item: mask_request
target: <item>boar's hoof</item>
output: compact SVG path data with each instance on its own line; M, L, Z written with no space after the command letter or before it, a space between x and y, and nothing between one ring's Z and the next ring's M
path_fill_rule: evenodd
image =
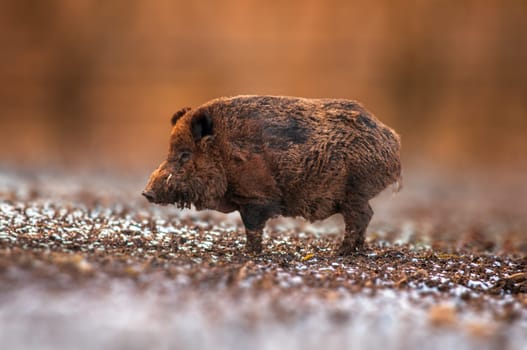
M257 232L247 231L246 234L247 238L246 247L246 251L251 254L257 254L261 253L262 249L262 234Z
M350 239L349 237L345 237L345 238L340 247L338 251L338 255L341 256L347 256L351 255L355 253L361 252L366 249L364 242L364 238L362 237L355 237L355 239Z

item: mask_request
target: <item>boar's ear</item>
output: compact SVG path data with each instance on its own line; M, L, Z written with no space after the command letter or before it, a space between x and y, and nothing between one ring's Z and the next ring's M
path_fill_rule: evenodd
M191 131L195 142L200 141L204 137L213 135L213 129L212 118L206 114L201 113L194 116L191 123Z
M191 109L190 107L185 107L174 113L174 114L171 119L171 125L174 126L179 119Z

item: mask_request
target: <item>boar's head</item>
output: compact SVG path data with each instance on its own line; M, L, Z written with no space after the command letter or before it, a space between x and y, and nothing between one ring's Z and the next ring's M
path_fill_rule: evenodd
M195 205L197 209L212 208L223 196L227 189L227 180L216 142L215 126L210 115L204 110L191 111L186 107L172 116L172 128L168 156L151 175L147 185L142 194L151 202L161 204L175 204L180 208L190 208L191 203Z

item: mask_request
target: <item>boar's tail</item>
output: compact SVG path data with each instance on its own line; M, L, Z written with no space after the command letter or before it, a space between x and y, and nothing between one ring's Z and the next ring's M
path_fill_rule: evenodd
M392 185L392 193L395 194L396 194L402 190L404 186L403 185L403 178L402 171L399 176L396 180Z
M400 136L392 130L392 134L394 137L392 143L394 151L394 170L393 174L395 175L395 180L392 185L393 193L395 194L401 191L403 187L403 172L401 162L401 154L400 156L401 145Z

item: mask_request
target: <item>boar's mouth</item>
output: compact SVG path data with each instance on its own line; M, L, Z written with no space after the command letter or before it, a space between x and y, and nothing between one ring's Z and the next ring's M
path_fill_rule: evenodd
M160 205L167 205L174 204L177 208L182 209L188 208L190 209L193 202L192 196L188 193L183 192L179 192L163 193L161 194L158 192L157 196L148 199L151 202Z

